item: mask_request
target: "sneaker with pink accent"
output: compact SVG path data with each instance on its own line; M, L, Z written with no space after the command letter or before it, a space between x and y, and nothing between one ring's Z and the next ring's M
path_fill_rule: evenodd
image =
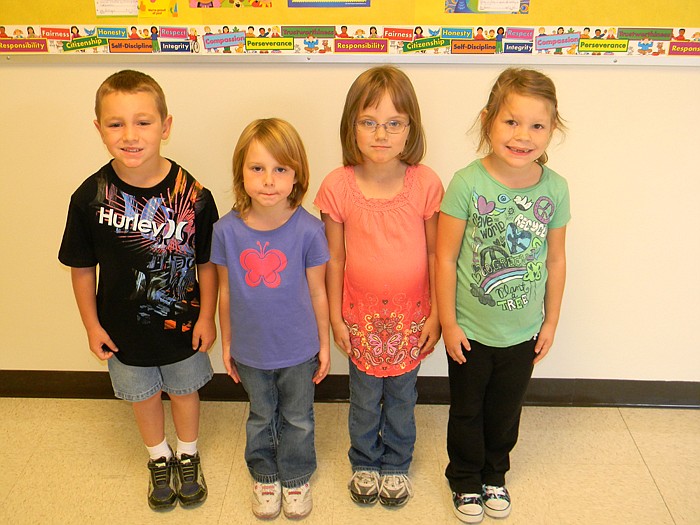
M302 519L309 515L313 507L313 503L310 485L311 484L307 483L299 487L288 488L283 486L282 491L282 506L284 514L288 519Z
M271 483L265 483L255 482L253 488L252 511L257 518L264 519L275 519L279 514L281 509L282 491L280 481L276 481Z

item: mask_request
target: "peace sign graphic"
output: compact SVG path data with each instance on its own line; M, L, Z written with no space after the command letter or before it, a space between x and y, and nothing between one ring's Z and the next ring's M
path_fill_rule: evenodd
M545 225L549 223L554 213L555 209L555 204L548 196L542 196L537 199L533 208L533 211L535 218Z

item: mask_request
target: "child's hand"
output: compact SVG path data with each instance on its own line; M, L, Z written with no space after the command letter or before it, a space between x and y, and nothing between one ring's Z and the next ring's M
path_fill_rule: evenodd
M545 323L541 327L534 350L536 354L537 354L532 364L536 364L544 358L548 353L553 343L556 329L556 326L552 326Z
M330 369L330 350L328 349L326 350L321 350L318 355L318 367L313 377L313 382L318 385L327 375Z
M213 344L216 338L216 326L213 319L204 319L200 317L194 326L192 340L192 347L193 351L207 352Z
M462 348L466 349L468 351L472 350L470 344L463 330L456 324L449 326L443 326L443 340L448 354L453 360L460 364L464 364L467 360L463 353Z
M230 349L228 345L223 345L223 362L228 375L233 379L234 383L240 383L240 377L234 360L230 354Z
M101 360L106 360L112 358L118 349L106 331L100 325L92 330L88 330L87 334L90 350Z
M441 333L441 329L438 317L436 314L431 314L426 320L418 344L420 350L420 354L426 354L432 352L440 337Z
M349 356L351 355L351 347L349 335L349 331L347 327L344 322L340 321L332 324L332 328L335 344Z

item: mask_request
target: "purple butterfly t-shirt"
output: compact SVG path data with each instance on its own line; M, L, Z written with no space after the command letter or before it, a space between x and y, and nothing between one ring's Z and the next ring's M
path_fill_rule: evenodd
M318 330L306 277L306 268L323 265L329 260L329 252L322 222L300 206L283 226L271 231L260 231L249 228L232 210L215 224L211 255L211 262L227 267L229 280L231 329L231 354L234 360L247 366L267 370L294 366L306 361L319 352Z

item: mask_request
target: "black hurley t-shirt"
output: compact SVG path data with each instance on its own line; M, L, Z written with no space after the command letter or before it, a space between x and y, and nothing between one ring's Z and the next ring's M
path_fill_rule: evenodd
M136 366L157 366L178 362L192 355L192 330L199 314L199 289L196 277L196 265L209 262L213 223L218 219L218 212L211 193L200 184L184 169L171 161L171 169L163 181L151 188L134 187L119 179L109 162L89 178L72 195L59 256L61 263L73 267L99 267L97 306L100 322L120 350L114 355L123 363Z

